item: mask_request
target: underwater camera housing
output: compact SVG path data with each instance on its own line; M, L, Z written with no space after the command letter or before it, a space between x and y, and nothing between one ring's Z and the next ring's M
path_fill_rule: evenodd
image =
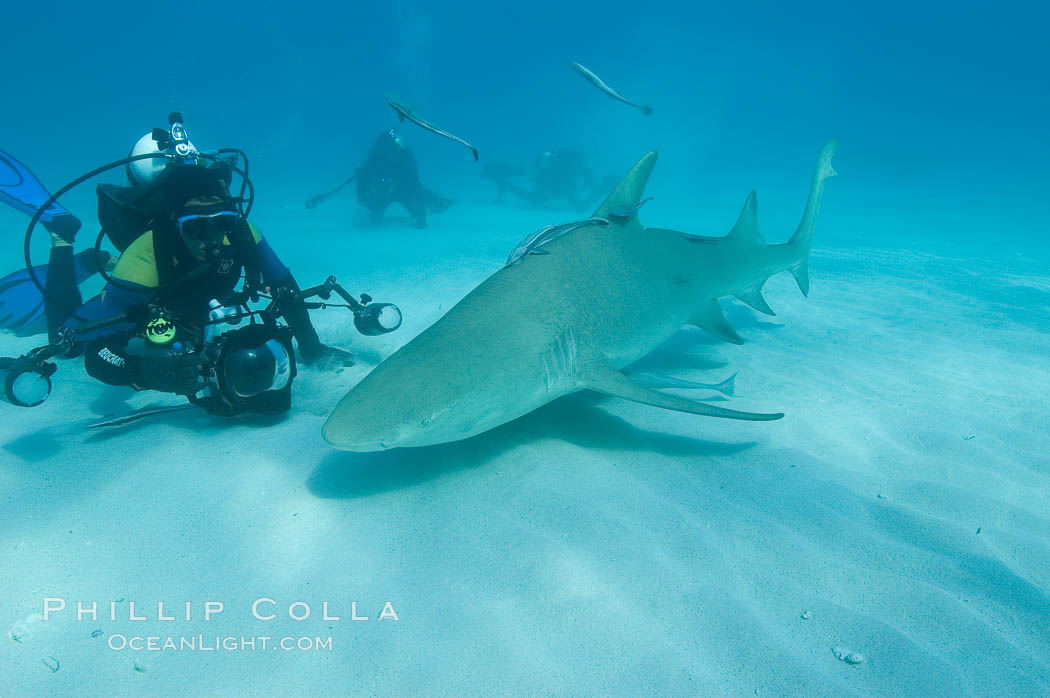
M278 322L282 304L288 301L290 293L308 309L320 309L339 306L328 302L334 292L346 302L343 306L353 311L355 328L365 336L377 336L397 330L402 322L402 312L393 303L374 303L369 295L363 293L358 301L339 284L334 276L329 276L322 284L298 291L285 290L275 293L266 309L255 311L249 310L246 303L251 294L241 291L238 302L225 306L213 299L210 303L212 309L203 336L208 378L207 396L190 398L213 412L230 415L246 412L261 414L278 414L288 410L291 403L291 385L298 372L292 343L293 333L291 328ZM234 329L223 329L223 325L238 325L244 318L259 316L263 321ZM322 302L304 300L313 297L322 298Z
M278 414L287 411L291 404L291 386L297 372L292 343L292 331L286 326L258 323L227 331L214 337L203 350L209 362L208 397L192 399L213 412L231 415L248 412L259 414Z
M254 315L251 311L234 306L224 306L216 300L212 300L208 323L203 328L186 325L179 316L171 314L159 306L148 307L149 318L144 327L128 341L127 354L163 360L181 355L199 357L200 372L197 387L187 396L191 402L215 414L230 416L246 413L277 414L289 410L291 402L291 385L297 371L292 345L292 330L273 321L253 322L247 326L235 327L243 320Z

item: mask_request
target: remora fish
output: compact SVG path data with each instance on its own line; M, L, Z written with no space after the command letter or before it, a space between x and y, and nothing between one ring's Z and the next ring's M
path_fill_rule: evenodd
M448 132L434 126L418 115L395 94L388 92L384 94L387 103L398 113L399 121L404 122L406 119L426 130L449 139L465 146L472 152L475 162L479 159L478 149L464 140Z
M109 415L103 420L88 424L85 428L101 428L127 425L149 417L184 410L198 408L196 404L189 403L179 405L155 407L147 407L119 416Z
M639 386L620 370L657 348L685 324L698 326L729 342L743 341L729 324L717 299L731 294L762 312L772 312L760 293L769 276L785 270L792 272L803 294L808 294L808 256L826 178L834 174L830 161L837 143L832 139L820 153L802 220L788 243L766 245L758 229L754 191L749 196L734 228L726 237L697 239L676 231L643 227L637 216L602 227L585 226L549 242L550 254L536 257L529 263L502 268L472 291L437 322L380 364L344 397L329 416L322 430L325 441L342 450L365 451L438 444L467 438L517 418L561 396L587 389L658 407L705 416L764 421L784 416L736 411ZM638 203L657 157L655 151L642 158L593 215L605 218L613 207Z
M546 250L541 249L544 244L575 229L590 225L609 226L609 221L602 218L592 218L585 220L547 226L524 238L512 251L508 257L505 266L510 266L519 262L526 256L530 254L547 254Z
M711 384L685 380L659 373L649 372L629 372L629 376L634 383L647 387L656 388L670 388L696 390L709 390L721 393L726 396L732 396L735 391L735 373L728 378L716 384Z
M610 211L610 215L621 218L629 218L634 216L642 206L654 197L648 197L641 200L636 204L632 206L620 206L616 207Z
M647 116L651 114L653 110L651 106L643 104L637 104L630 101L625 98L605 83L605 82L589 69L576 62L570 62L572 67L598 89L611 98L622 102L638 109Z

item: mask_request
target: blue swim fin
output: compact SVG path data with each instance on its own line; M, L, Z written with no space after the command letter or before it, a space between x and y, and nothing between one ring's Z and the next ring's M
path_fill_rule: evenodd
M52 196L35 175L22 163L6 152L0 149L0 200L30 216L34 215L40 207ZM42 213L39 220L46 229L71 241L80 227L80 221L72 214L54 201Z
M47 328L43 297L31 279L27 270L22 268L0 279L0 329L6 329L21 337L47 333ZM74 255L74 265L78 285L98 272L93 249L89 249ZM33 267L40 282L46 286L48 265Z

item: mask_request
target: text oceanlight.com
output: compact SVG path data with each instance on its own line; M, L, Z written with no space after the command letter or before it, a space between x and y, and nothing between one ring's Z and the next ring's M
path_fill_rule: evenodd
M118 651L148 652L171 651L219 651L232 652L277 650L282 651L331 651L333 646L331 637L294 637L246 636L207 637L203 635L191 636L128 636L121 634L110 635L107 643L110 649Z

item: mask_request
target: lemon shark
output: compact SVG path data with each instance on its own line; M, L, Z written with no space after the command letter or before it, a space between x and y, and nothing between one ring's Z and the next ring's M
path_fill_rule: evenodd
M344 396L323 425L323 439L340 450L365 451L433 445L464 439L513 420L557 398L580 390L591 390L661 408L710 417L760 421L780 419L783 413L752 413L723 408L639 385L620 370L653 351L685 325L698 326L731 343L744 342L727 321L718 298L732 295L762 313L774 314L760 292L768 277L781 271L792 272L804 296L809 290L808 257L826 178L835 174L830 162L837 143L832 139L820 152L801 223L787 243L766 244L758 228L756 194L751 192L733 229L725 237L703 237L665 229L643 227L636 212L658 155L650 151L633 168L592 215L610 222L581 226L545 244L545 255L527 255L521 262L496 271L431 326L386 359Z

